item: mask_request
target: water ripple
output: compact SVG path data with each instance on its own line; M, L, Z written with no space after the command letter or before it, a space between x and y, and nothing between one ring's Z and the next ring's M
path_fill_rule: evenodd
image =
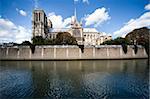
M112 98L116 99L115 98L115 97L126 98L130 97L137 98L137 97L143 99L148 99L148 92L149 92L147 83L146 83L142 81L137 77L133 75L123 74L117 74L99 73L91 73L93 74L88 74L83 76L83 81L85 86L84 89L88 94L94 98Z
M33 90L32 87L32 83L31 74L29 72L25 71L8 70L7 70L3 71L1 71L0 74L0 96L1 98L16 97L20 97L29 96L31 95Z

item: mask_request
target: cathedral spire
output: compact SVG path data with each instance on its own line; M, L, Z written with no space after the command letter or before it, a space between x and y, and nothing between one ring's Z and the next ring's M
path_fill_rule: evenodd
M39 8L38 1L39 0L34 0L34 9L38 9Z
M74 17L77 22L77 11L76 6L76 2L74 0Z
M74 10L74 16L76 20L77 18L76 8L76 6Z
M76 3L74 1L74 15L72 16L71 23L71 27L81 27L81 24L78 22L77 15Z

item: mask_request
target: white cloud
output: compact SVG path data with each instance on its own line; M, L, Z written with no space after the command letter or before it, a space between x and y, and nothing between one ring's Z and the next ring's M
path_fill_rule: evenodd
M107 13L105 8L99 8L95 10L92 14L88 15L83 18L80 18L85 21L85 26L94 25L96 27L102 23L110 19L110 15L109 17L108 12ZM71 17L64 18L60 15L58 15L54 12L52 12L48 14L48 20L49 18L52 22L53 26L53 28L66 28L70 27L71 19Z
M89 0L82 0L83 3L85 3L89 4ZM74 2L77 2L81 0L79 0L74 0Z
M95 25L93 26L96 27L103 23L104 22L110 19L111 18L105 8L103 7L104 8L99 8L97 9L92 13L86 16L85 15L84 21L85 19L85 26Z
M21 10L19 11L22 16L27 16L27 13L23 10Z
M31 30L28 29L22 26L16 25L12 22L11 21L6 19L0 18L0 42L13 42L20 43L25 40L26 40L30 41L31 39L31 34L32 36L31 31Z
M149 27L150 25L150 12L147 12L143 14L143 15L136 19L132 19L127 22L120 30L116 31L113 33L115 37L116 36L120 36L125 37L126 34L132 31L137 28L145 27Z
M20 13L19 14L23 16L27 16L27 14L24 10L20 10L17 8L16 7L16 11Z
M87 0L83 0L83 3L85 3L89 4L89 1Z
M48 14L48 20L49 18L52 22L53 26L53 28L66 28L70 26L71 21L71 17L70 17L63 19L64 18L60 15L57 15L53 12Z
M146 11L147 10L150 10L150 4L149 4L145 6Z

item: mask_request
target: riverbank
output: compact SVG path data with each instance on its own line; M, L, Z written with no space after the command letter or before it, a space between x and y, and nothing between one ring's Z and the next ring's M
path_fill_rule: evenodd
M114 60L123 59L143 59L148 58L148 54L147 56L145 49L141 46L138 46L137 51L136 53L133 46L127 46L127 53L124 52L122 46L120 45L104 45L102 46L94 46L96 47L91 46L87 46L83 48L79 48L78 46L36 46L34 51L33 52L29 46L23 46L17 47L19 46L14 47L0 48L0 60L106 60L104 59L109 60L116 59Z

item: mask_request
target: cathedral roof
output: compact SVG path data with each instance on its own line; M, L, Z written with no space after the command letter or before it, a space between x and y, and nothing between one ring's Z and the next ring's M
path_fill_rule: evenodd
M83 32L97 32L98 34L98 31L94 28L83 28Z
M51 28L50 27L49 32L66 32L70 29L68 28Z

